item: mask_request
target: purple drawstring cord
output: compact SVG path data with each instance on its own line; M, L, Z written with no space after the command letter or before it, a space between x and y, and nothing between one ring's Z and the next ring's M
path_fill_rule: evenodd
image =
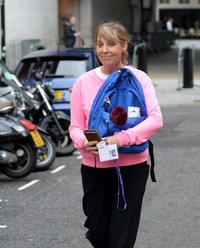
M118 164L117 160L115 160L116 168L118 179L118 186L117 201L117 209L121 211L122 209L122 211L126 209L127 205L127 204L124 192L124 187L123 180L121 174L120 168ZM121 192L123 203L124 201L124 205L123 208L120 208L119 206L120 198L120 194Z

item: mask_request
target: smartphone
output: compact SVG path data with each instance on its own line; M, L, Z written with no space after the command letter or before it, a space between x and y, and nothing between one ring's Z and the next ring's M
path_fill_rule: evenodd
M97 130L91 130L93 129L89 130L85 130L84 133L86 137L89 142L92 141L101 141L102 140Z

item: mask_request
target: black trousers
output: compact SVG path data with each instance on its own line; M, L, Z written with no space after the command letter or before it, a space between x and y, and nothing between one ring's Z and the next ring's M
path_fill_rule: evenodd
M83 198L83 210L86 216L85 226L88 230L85 237L90 241L94 248L133 248L136 240L139 224L143 197L149 173L149 166L146 162L140 164L124 167L120 167L122 177L124 186L125 197L127 202L127 208L124 210L119 210L117 207L118 179L116 171L116 168L101 169L88 167L82 164L81 171L84 195Z

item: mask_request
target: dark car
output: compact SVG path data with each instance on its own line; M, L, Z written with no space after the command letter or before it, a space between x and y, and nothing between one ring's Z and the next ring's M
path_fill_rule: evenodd
M41 50L33 52L25 56L20 62L16 68L15 73L16 77L24 84L34 84L35 77L34 75L36 70L42 72L43 77L42 79L43 83L49 84L54 91L55 92L56 100L53 106L54 109L63 111L68 114L70 114L70 95L73 85L76 80L81 74L98 66L99 64L93 48L67 48L69 49L55 50Z

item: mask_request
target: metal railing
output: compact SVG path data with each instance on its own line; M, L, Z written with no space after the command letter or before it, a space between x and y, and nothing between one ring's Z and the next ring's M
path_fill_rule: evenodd
M137 68L138 66L138 56L137 51L138 53L138 48L145 48L146 47L146 43L144 42L137 44L134 46L132 60L132 65Z
M140 43L135 45L133 51L132 59L132 63L133 67L140 69L146 72L147 72L147 64L146 53L147 47L146 42L142 42ZM139 52L140 51L142 52Z

